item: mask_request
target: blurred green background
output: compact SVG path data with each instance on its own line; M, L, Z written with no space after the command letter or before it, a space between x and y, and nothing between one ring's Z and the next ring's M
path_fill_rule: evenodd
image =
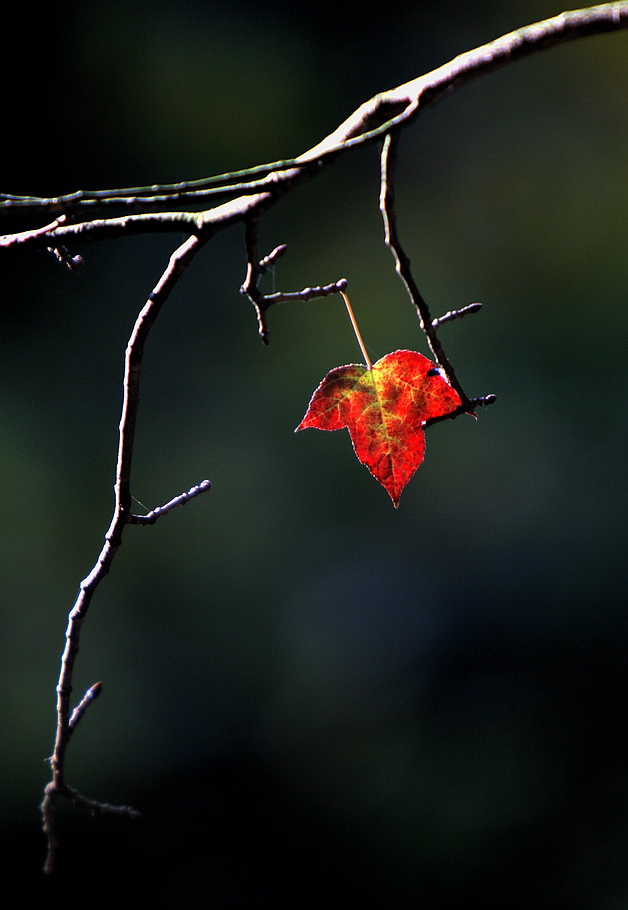
M399 171L399 227L421 288L436 314L480 299L483 313L442 329L442 338L469 395L498 394L492 409L429 429L426 461L403 494L399 511L354 457L347 433L293 433L318 382L330 368L359 358L342 303L335 298L272 309L270 348L257 339L253 310L238 295L245 268L241 228L219 236L200 255L164 309L146 351L132 492L149 509L209 476L213 491L148 528L129 528L113 571L98 591L83 632L74 692L102 679L104 692L81 725L69 751L68 781L92 798L135 805L145 817L135 825L61 809L59 872L45 880L38 806L53 742L55 687L68 610L99 549L111 515L124 346L138 311L180 237L147 237L73 247L87 262L77 277L43 253L2 256L0 444L1 829L4 882L18 882L22 897L65 896L70 906L86 900L78 885L156 906L289 907L360 906L366 897L384 906L440 908L475 900L482 906L623 910L628 906L628 754L626 739L626 401L628 169L628 34L576 41L482 78L426 112L402 137ZM19 53L5 68L2 192L41 194L192 179L299 154L327 134L361 102L516 27L561 12L558 2L387 3L384 10L289 3L110 0L10 12L4 41ZM345 278L365 338L375 357L402 346L427 351L381 238L376 148L349 157L276 207L262 223L262 253L287 242L288 252L265 287L290 290Z

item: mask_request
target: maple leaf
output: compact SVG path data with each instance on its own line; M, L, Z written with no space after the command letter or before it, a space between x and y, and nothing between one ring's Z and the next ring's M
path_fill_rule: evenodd
M335 368L327 374L313 394L306 413L296 431L308 428L327 430L348 429L357 458L386 490L397 508L402 491L423 460L425 449L424 423L429 419L450 414L461 406L461 399L432 362L418 352L399 350L384 356L369 368L362 364L352 364Z

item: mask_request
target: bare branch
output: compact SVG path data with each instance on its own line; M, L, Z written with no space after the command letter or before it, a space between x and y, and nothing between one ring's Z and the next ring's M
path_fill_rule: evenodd
M55 833L54 816L54 797L60 795L85 809L93 815L112 815L134 821L141 818L141 814L132 807L123 805L115 805L88 799L64 783L60 787L51 782L45 787L45 794L41 806L43 822L43 829L47 837L48 850L43 870L46 874L51 874L54 870L59 844Z
M199 484L180 494L164 505L156 508L143 515L132 514L129 519L129 524L146 525L154 524L160 516L166 514L179 506L184 505L192 499L211 488L211 482L206 479Z
M259 262L259 268L260 272L266 272L269 268L273 266L277 259L284 255L287 250L287 244L280 244Z
M291 292L278 292L265 296L264 300L267 307L275 303L290 302L296 302L300 301L305 302L318 297L325 297L331 294L340 293L347 287L347 280L343 278L337 281L324 286L320 286L306 287L299 291Z
M419 290L412 273L409 259L402 246L397 232L394 185L394 170L396 161L397 135L390 132L384 140L381 157L380 208L385 228L385 241L393 256L396 271L399 276L418 315L421 329L426 338L433 356L445 374L450 384L457 392L462 402L461 411L473 414L473 406L471 400L464 391L437 335L439 320L432 319L428 305Z
M451 61L426 74L393 89L380 93L362 105L333 132L296 161L318 160L323 155L336 153L340 147L347 149L357 144L374 141L399 126L404 126L429 106L473 79L535 53L579 38L628 28L628 0L623 0L562 13L554 17L521 28L458 56Z
M57 215L51 223L0 237L0 248L47 248L71 269L79 266L81 259L66 252L65 243L161 232L184 232L188 237L175 252L136 320L125 353L122 412L120 421L113 516L96 564L80 584L77 597L69 616L57 690L57 723L54 750L50 760L52 779L46 786L41 815L48 843L47 872L53 869L57 846L54 825L54 799L60 795L93 812L137 818L136 809L91 801L70 788L64 779L65 755L71 735L100 690L99 682L90 688L70 714L73 672L83 623L95 591L108 572L128 524L148 524L211 487L207 480L143 516L132 514L131 471L144 345L161 309L178 280L203 245L218 232L240 222L246 225L247 276L241 290L256 308L260 336L267 342L266 312L269 306L282 301L306 300L345 290L344 279L329 285L264 296L258 288L260 277L285 249L283 244L261 259L258 252L258 223L261 216L291 190L355 148L383 139L380 202L387 243L434 356L463 401L458 413L474 413L475 407L489 405L496 397L467 398L436 334L441 325L478 309L475 303L433 319L413 277L409 260L398 237L394 201L394 166L397 134L426 108L474 78L536 52L581 37L628 28L628 0L562 14L518 30L460 56L433 71L369 99L319 143L296 158L190 182L159 186L74 193L52 198L0 195L0 212L30 214L40 219ZM169 211L174 205L204 203L217 197L225 200L205 211ZM116 217L92 217L99 213L117 211L124 213Z
M432 327L437 330L440 326L449 322L463 318L468 315L479 312L482 307L482 303L476 302L467 305L461 308L449 311L441 316L432 320Z
M464 406L460 406L457 410L442 416L431 418L425 422L424 427L426 428L440 422L447 420L454 419L462 414L466 414L478 418L474 411L478 407L486 407L496 402L497 396L491 393L485 396L468 399L472 409L471 411L465 410Z
M116 203L134 211L140 211L163 202L174 204L202 199L202 194L221 193L236 196L227 202L201 213L179 212L127 215L121 218L99 219L64 225L43 234L41 229L0 237L0 248L21 244L39 245L42 237L62 240L71 236L83 239L99 239L130 234L188 230L206 235L259 215L297 185L316 174L355 147L376 141L396 128L407 125L429 106L473 79L534 53L579 38L628 28L628 0L623 0L565 13L519 29L459 56L443 66L393 89L380 93L363 104L323 140L296 158L209 178L166 186L102 191L82 191L49 199L4 194L0 199L0 211L11 212L20 207L37 212L73 212L82 207Z
M124 529L131 519L131 493L130 486L132 457L139 397L141 367L145 341L162 307L176 283L202 245L202 241L195 237L190 237L171 256L168 265L137 318L126 349L125 359L123 407L119 428L119 443L116 473L114 513L101 552L89 575L80 583L78 595L69 616L57 690L57 724L54 749L51 759L52 779L46 788L42 806L43 824L48 840L47 871L53 867L55 848L53 801L57 793L89 807L91 811L105 811L102 807L85 799L69 788L64 779L65 754L71 734L88 705L84 698L70 718L70 700L75 659L79 649L81 628L96 589L107 574L121 542ZM132 810L124 809L122 814L128 814Z
M74 730L86 712L88 708L100 694L102 690L102 683L98 682L89 687L80 702L71 714L68 724L69 732L75 731Z
M245 280L239 291L251 301L256 312L258 324L258 334L266 345L269 341L266 313L269 307L276 303L287 302L306 301L318 297L325 297L331 294L342 292L347 284L345 279L323 286L307 287L297 292L281 292L265 295L258 289L258 281L272 263L287 251L287 245L283 244L277 247L269 254L260 260L258 249L258 218L253 218L246 224L245 243L247 254L247 271Z
M247 182L232 182L247 177L252 178L296 166L297 159L278 161L222 175L165 185L89 191L79 191L54 197L23 196L0 193L0 214L18 210L22 214L28 212L61 211L69 213L84 209L98 211L113 207L138 211L144 211L167 205L204 201L213 196L256 192L267 185L263 181L251 179Z

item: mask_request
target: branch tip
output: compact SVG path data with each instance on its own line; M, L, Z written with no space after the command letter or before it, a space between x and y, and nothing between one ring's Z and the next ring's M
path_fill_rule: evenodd
M143 525L155 523L159 517L171 511L175 508L186 504L192 499L204 492L208 491L212 486L210 481L206 479L185 492L180 494L162 506L159 506L144 515L140 515L132 514L128 523Z
M434 318L431 323L432 329L437 329L444 324L459 319L463 318L466 316L480 311L483 305L479 302L475 302L461 308L449 311L440 317Z
M102 682L97 682L88 688L80 702L71 714L68 724L69 732L74 730L92 702L97 698L102 690Z
M483 407L489 406L494 403L495 403L497 399L497 394L491 393L487 395L482 397L471 399L471 403L474 407L478 406Z
M263 272L279 258L285 254L287 250L287 244L284 243L279 245L266 256L261 259L258 264L259 271Z
M240 294L247 297L254 307L257 319L259 337L265 345L269 345L269 333L266 313L270 306L277 303L305 301L318 297L325 297L331 294L343 292L347 286L347 280L343 278L324 286L308 286L296 292L281 292L265 295L258 288L259 279L263 271L254 254L256 243L253 228L249 227L247 231L246 243L247 247L247 274L244 282L240 287ZM269 255L273 256L279 250L283 253L287 247L284 243Z
M392 255L396 271L418 316L419 324L435 360L445 375L449 383L458 394L461 401L461 412L473 413L472 403L464 391L452 364L447 357L437 334L437 328L442 322L462 315L462 311L453 311L440 319L432 319L429 307L418 287L411 268L410 260L402 244L398 233L395 200L394 180L398 141L397 134L389 133L386 137L381 150L380 190L379 203L384 229L384 240ZM475 312L479 308L477 304L470 304L471 311Z

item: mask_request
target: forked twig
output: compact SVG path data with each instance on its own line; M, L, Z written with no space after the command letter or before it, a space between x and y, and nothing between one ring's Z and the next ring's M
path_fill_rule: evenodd
M199 237L189 237L171 256L168 265L136 320L125 353L122 414L119 426L119 441L116 472L114 513L101 552L92 570L80 584L78 595L69 616L57 690L57 722L54 750L50 760L52 779L46 786L42 806L43 827L47 836L48 848L45 871L50 873L54 866L57 844L54 828L54 799L61 795L94 813L118 815L130 818L138 817L139 813L127 806L116 806L91 800L79 794L66 783L64 773L66 751L71 735L87 709L100 692L100 684L91 687L71 715L70 708L74 664L79 647L81 628L96 589L107 574L120 545L125 527L128 523L148 524L153 522L134 520L131 510L131 468L139 397L142 360L146 339L161 309L176 283L203 244ZM168 511L183 499L177 497L178 501L161 508L161 512ZM208 489L208 482L204 480L196 492ZM190 490L185 501L193 497Z
M394 176L397 153L397 133L389 133L384 140L381 155L380 207L384 225L385 241L393 256L396 271L400 278L417 313L421 329L425 336L434 358L445 374L451 386L457 391L462 403L460 409L451 416L463 412L474 415L475 406L490 404L497 398L493 395L472 399L467 396L438 337L437 330L442 324L480 310L481 304L471 304L459 310L451 311L438 319L433 319L428 305L420 292L413 275L409 259L405 252L398 235L395 205Z
M245 236L245 244L247 256L247 267L246 278L240 289L240 293L249 299L255 309L258 325L258 333L264 344L269 344L269 335L266 314L269 307L276 303L306 301L336 293L342 293L347 283L345 278L324 286L306 287L299 291L289 292L278 292L268 295L263 294L258 286L260 278L276 260L286 252L288 246L284 243L277 247L268 255L260 259L258 249L258 218L247 221Z

